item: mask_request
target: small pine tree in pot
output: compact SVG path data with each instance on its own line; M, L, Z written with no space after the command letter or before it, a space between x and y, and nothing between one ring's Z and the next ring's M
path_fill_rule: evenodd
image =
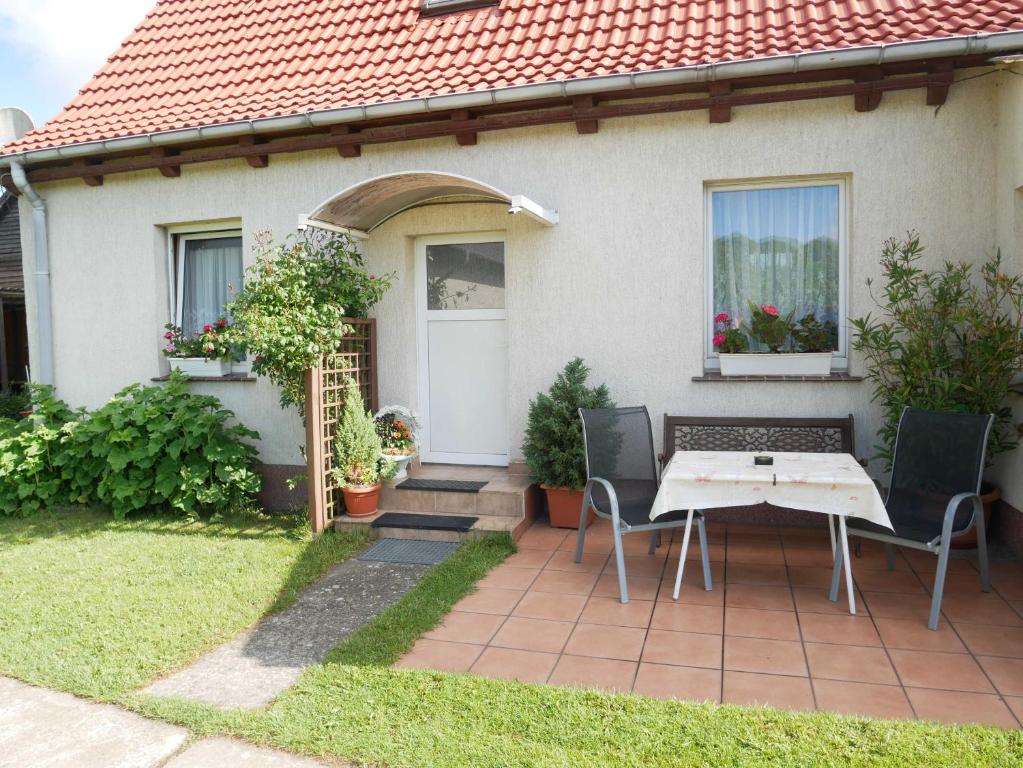
M551 525L555 527L578 528L584 486L586 481L586 465L581 421L578 409L611 408L614 404L605 385L594 387L586 386L589 369L578 356L568 363L558 375L547 393L539 393L530 403L523 452L533 480L539 483L546 492ZM594 518L591 511L588 523Z
M334 468L330 472L331 479L342 489L347 514L352 517L368 517L376 513L379 502L381 471L381 442L372 413L366 410L358 384L351 378L346 378L343 407L334 438Z

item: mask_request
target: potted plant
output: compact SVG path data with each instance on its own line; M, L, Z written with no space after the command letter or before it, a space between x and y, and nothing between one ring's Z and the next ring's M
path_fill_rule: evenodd
M794 311L784 315L772 304L757 305L750 302L750 318L747 326L735 321L726 313L720 313L714 318L715 330L713 342L719 353L719 362L722 375L828 375L831 369L832 351L837 345L837 326L831 321L822 323L810 312L797 323L793 323ZM750 351L749 338L767 351Z
M541 485L546 495L551 527L578 528L586 475L586 464L581 420L578 413L578 409L611 408L614 404L605 385L592 388L586 385L589 370L581 358L574 358L558 375L547 393L539 393L530 403L523 452L533 480ZM587 525L595 518L591 509L587 521Z
M187 376L210 377L221 377L230 373L232 363L236 357L237 335L235 330L225 318L220 318L213 324L206 324L201 331L186 336L180 327L173 324L166 324L164 338L166 343L163 350L173 370L178 370Z
M418 436L418 421L409 409L401 406L389 406L379 410L375 417L376 430L382 445L381 458L386 462L393 463L395 467L393 477L396 481L407 478L407 467L417 454Z
M366 517L374 515L377 511L382 478L388 478L388 471L382 471L382 445L372 413L365 410L360 388L353 378L348 377L345 382L343 406L334 437L334 467L329 473L330 477L342 490L346 512L351 517Z
M881 313L850 320L854 331L852 347L863 355L867 377L874 385L873 399L881 404L884 413L876 453L890 468L899 420L905 406L944 411L996 415L987 452L989 465L996 455L1016 448L1020 438L1008 400L1011 394L1020 392L1017 376L1023 368L1023 278L1003 272L999 253L980 266L980 280L975 279L971 264L946 262L939 269L927 270L919 265L924 249L917 234L911 232L905 240L890 239L884 243L881 261L883 284L877 305ZM986 483L982 496L986 519L999 495L997 487ZM975 532L956 539L952 546L976 546Z

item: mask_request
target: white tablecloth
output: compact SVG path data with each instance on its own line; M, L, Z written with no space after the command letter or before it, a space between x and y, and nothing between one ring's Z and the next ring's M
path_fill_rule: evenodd
M663 473L660 486L650 514L651 521L671 511L753 505L766 502L776 506L864 519L888 528L892 527L882 500L873 482L851 454L801 453L768 453L676 451ZM772 466L754 466L754 455L771 455L775 461Z

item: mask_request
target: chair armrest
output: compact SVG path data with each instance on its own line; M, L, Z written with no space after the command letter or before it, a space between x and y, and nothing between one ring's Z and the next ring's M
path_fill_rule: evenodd
M944 517L942 535L943 538L947 537L951 532L955 516L959 508L964 501L972 500L973 504L973 514L967 526L961 531L967 531L975 525L977 514L983 514L982 502L979 495L974 492L966 492L955 495L948 503Z
M587 481L584 487L584 503L588 504L592 502L592 486L597 485L602 486L608 495L610 506L610 511L613 521L617 525L619 521L619 507L616 493L612 484L605 479L597 477L591 477Z

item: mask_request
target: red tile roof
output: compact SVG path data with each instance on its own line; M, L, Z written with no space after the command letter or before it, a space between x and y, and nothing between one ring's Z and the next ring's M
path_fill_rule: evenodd
M420 0L161 0L117 51L60 115L3 150L9 153L192 127L509 86L953 36L1023 30L1023 0L502 0L499 6L420 19Z

